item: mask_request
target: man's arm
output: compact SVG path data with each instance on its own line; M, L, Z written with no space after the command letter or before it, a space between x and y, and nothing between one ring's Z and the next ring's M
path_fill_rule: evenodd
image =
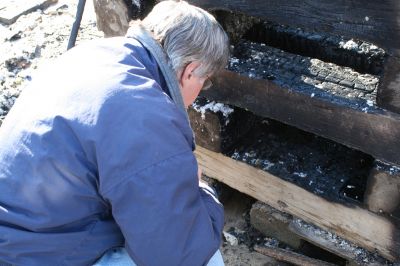
M205 188L200 188L198 182L196 159L191 151L187 151L175 155L165 160L150 166L131 176L104 193L104 197L111 203L113 216L120 227L126 240L126 247L133 260L139 265L204 265L219 247L223 221L223 207L215 198L210 189L202 185Z

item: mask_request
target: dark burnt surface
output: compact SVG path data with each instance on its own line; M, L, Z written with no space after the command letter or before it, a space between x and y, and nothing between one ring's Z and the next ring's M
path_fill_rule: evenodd
M268 79L283 87L307 93L312 97L316 96L329 99L333 101L341 101L357 108L368 108L374 106L376 102L376 96L379 79L377 76L366 74L360 74L349 68L336 65L332 63L327 63L320 60L289 53L263 44L251 42L243 40L234 47L233 56L230 60L229 66L229 70L242 74L255 79Z
M292 53L313 58L343 66L350 67L361 73L367 73L377 75L382 73L385 60L387 55L383 49L371 43L362 40L347 38L339 35L335 35L322 32L314 32L275 23L251 16L245 14L222 10L215 10L213 13L229 35L232 44L237 44L242 39L254 42L261 43Z
M347 202L351 199L362 202L368 173L373 163L373 157L328 140L283 124L273 120L258 117L248 134L242 137L231 150L224 151L226 155L236 160L243 161L251 165L264 170L272 174L306 189L307 190L331 201Z
M309 32L299 28L293 28L286 26L264 21L254 25L242 38L252 41L266 44L289 52L322 60L322 61L331 62L338 65L350 67L361 73L381 74L383 70L383 66L386 54L384 50L370 43L360 40L344 38L340 36L323 33Z

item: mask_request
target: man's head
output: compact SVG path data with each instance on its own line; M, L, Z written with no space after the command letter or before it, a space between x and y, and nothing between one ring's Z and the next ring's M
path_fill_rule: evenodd
M154 37L163 47L170 61L171 66L175 71L180 85L183 98L186 107L193 103L203 86L209 82L209 78L219 70L226 66L229 56L229 43L227 35L219 24L212 15L207 12L184 1L163 1L155 6L146 18L141 23L144 27L152 33Z

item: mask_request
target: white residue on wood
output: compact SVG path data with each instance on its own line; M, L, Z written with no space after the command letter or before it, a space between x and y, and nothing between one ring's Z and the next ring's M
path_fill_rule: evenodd
M344 49L351 50L357 50L359 46L358 45L353 39L351 39L346 42L342 41L339 43L339 47Z
M295 172L292 174L300 177L303 178L307 177L307 174L302 172Z
M361 262L365 263L369 262L373 262L376 260L371 253L362 248L357 246L333 233L326 231L311 224L309 224L300 219L294 219L293 222L299 227L304 229L319 238L326 240L330 242L337 248L344 251L348 254L353 254L354 258L357 262Z
M221 112L224 117L226 118L235 110L233 109L227 105L225 105L222 103L218 103L214 101L211 102L206 104L202 106L196 103L193 103L192 105L195 111L196 110L197 112L201 112L201 115L202 119L205 119L205 114L207 110L209 110L215 113L220 112ZM230 121L228 120L227 120L226 124Z

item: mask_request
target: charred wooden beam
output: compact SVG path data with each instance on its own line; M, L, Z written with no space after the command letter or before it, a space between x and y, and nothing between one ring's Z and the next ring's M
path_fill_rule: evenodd
M210 10L226 10L243 13L252 16L296 28L302 28L308 31L315 32L326 32L330 34L341 35L367 41L378 45L385 49L392 50L398 55L400 54L400 42L398 42L400 35L400 3L396 0L386 0L382 1L366 0L344 1L338 0L328 1L308 0L304 1L288 0L281 1L273 0L189 0L188 2Z
M263 246L257 246L253 248L258 252L264 255L272 257L280 261L282 261L290 263L294 265L303 266L333 266L336 264L333 264L323 261L311 258L301 254L296 253L292 251L287 250L275 247Z
M360 40L347 38L322 32L315 32L309 31L296 27L292 27L271 22L247 15L239 13L230 12L225 10L216 10L212 12L228 34L232 44L236 44L243 39L248 41L260 43L292 53L313 58L343 66L350 67L361 73L367 73L376 75L382 73L386 54L384 50L373 44Z
M189 117L191 125L196 137L196 143L201 146L216 152L226 152L232 149L232 146L243 136L250 130L256 118L251 114L232 106L226 105L205 99L200 97L196 101L188 110Z
M229 70L249 77L255 79L268 79L281 86L290 89L296 89L305 93L309 93L312 97L319 95L329 100L341 102L345 105L350 105L361 110L369 105L373 105L376 101L376 96L379 79L377 76L366 74L361 74L349 68L336 65L332 63L327 63L320 60L289 53L263 44L246 41L242 41L235 47L233 56L230 60ZM365 101L357 101L358 98Z
M400 51L400 2L393 0L378 1L370 0L342 1L338 0L332 1L327 1L309 0L300 2L295 0L275 1L277 0L245 0L247 1L237 0L230 1L224 0L189 0L189 2L209 10L226 10L237 13L242 13L256 18L270 21L295 28L300 28L305 31L320 33L325 33L344 36L348 38L355 38L361 42L366 41L382 47L388 54L389 60L385 67L385 76L384 81L380 86L378 93L378 106L386 109L390 111L400 113L400 86L398 85L400 80L400 62L399 64Z
M242 162L236 161L230 158L203 148L198 146L196 152L197 159L202 168L205 175L216 179L277 209L283 211L300 218L309 223L314 224L326 230L334 232L338 235L348 240L373 252L377 251L386 258L393 261L400 259L400 232L398 227L389 220L359 207L355 205L344 205L330 202L315 195L299 187L261 170L257 169Z
M273 208L267 204L259 201L253 204L250 213L250 219L251 225L264 234L288 245L297 251L304 252L307 254L318 255L323 253L335 261L341 261L346 260L353 263L349 265L368 265L389 264L383 258L351 243L338 236L334 233L323 230L314 225L308 224L298 218Z
M369 106L368 102L360 100L351 100L324 94L322 89L312 90L304 89L306 86L286 88L270 80L252 78L229 71L222 71L214 80L215 87L204 92L203 96L209 99L233 105L250 111L258 115L278 120L301 129L332 140L362 151L386 162L400 165L400 137L400 115L383 110L373 106ZM259 67L255 64L255 69Z

